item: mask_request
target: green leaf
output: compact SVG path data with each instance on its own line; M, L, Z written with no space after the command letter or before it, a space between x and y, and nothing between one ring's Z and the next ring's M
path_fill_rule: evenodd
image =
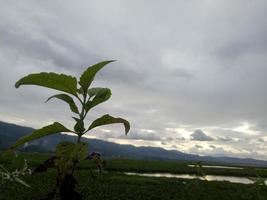
M32 133L28 135L22 137L13 144L10 148L10 149L14 149L26 143L40 138L46 136L57 133L62 132L72 132L72 131L68 129L61 124L57 122L54 122L53 124L46 126L40 129L36 130Z
M111 97L111 90L107 88L92 88L88 90L88 93L90 98L87 102L85 106L85 109L87 113L89 110L97 105L106 101ZM92 96L93 98L91 101Z
M69 104L69 106L72 112L79 114L78 108L75 103L73 99L73 98L66 94L56 94L58 95L54 95L50 97L46 100L46 102L53 98L57 98L64 101Z
M79 83L81 87L83 92L86 93L89 87L94 79L95 76L97 72L101 69L106 65L112 62L114 62L114 60L109 60L111 61L104 61L91 66L87 68L87 71L86 69L82 75L81 75Z
M126 120L122 118L115 118L107 114L99 118L92 122L93 123L89 126L88 131L94 128L99 126L111 124L116 123L123 123L123 124L125 128L125 134L127 135L128 131L129 133L130 127L130 123Z
M63 74L58 74L50 72L51 73L41 72L43 73L31 74L30 74L22 78L18 81L16 82L15 87L18 88L22 85L36 85L53 89L61 91L77 96L77 81L75 77L70 76Z
M83 120L79 119L80 118L73 117L74 120L75 118L76 123L74 127L74 130L78 133L80 134L83 133L84 129L85 131L84 124Z

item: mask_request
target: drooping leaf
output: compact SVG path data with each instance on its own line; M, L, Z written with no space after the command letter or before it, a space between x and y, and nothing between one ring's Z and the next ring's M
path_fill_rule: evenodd
M13 144L10 148L10 149L14 149L26 143L40 138L46 136L57 133L62 132L72 132L72 131L68 129L61 124L57 122L54 122L53 124L46 126L40 129L36 130L32 133L28 135L22 137Z
M130 123L126 120L122 118L115 118L107 114L99 118L92 122L93 123L89 126L88 131L94 128L99 126L111 124L116 123L123 123L123 124L125 128L125 134L127 135L128 131L129 133L130 127Z
M53 98L57 98L64 101L69 104L69 106L72 112L79 114L78 108L75 103L73 99L73 98L66 94L56 94L58 95L54 95L50 97L46 100L46 102Z
M108 61L104 61L91 66L87 68L87 71L86 69L82 75L81 75L79 83L81 87L83 92L86 93L89 87L94 79L95 76L97 72L101 69L106 65L114 61L115 60L112 60Z
M90 98L87 102L85 106L85 109L87 113L89 110L97 105L106 101L111 97L111 90L107 88L92 88L88 90L88 93Z
M70 76L63 74L58 74L50 72L51 73L41 72L43 73L31 74L30 74L22 78L16 82L15 87L17 88L21 86L22 85L36 85L53 89L61 91L77 96L77 81L75 77Z

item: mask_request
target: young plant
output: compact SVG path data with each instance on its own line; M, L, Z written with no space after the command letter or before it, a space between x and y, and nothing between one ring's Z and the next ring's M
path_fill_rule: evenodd
M7 182L14 182L18 183L27 187L30 187L27 183L22 180L21 177L27 175L31 175L31 169L28 168L28 165L26 160L24 158L24 162L22 167L13 171L11 171L7 169L2 165L0 163L0 187L1 189L1 185L5 184Z
M74 191L75 187L76 181L73 175L77 165L80 161L86 158L88 154L88 148L87 143L81 142L81 139L84 134L97 127L115 123L122 123L125 128L125 134L129 133L130 126L129 122L122 118L113 117L107 114L94 120L87 128L85 125L85 119L89 111L99 104L100 104L108 100L111 96L111 90L107 88L102 88L98 87L92 88L90 87L93 80L98 71L102 69L105 66L114 61L104 61L91 66L86 69L80 77L78 83L77 78L63 74L49 73L44 72L40 73L27 75L16 82L15 87L18 88L22 85L35 85L57 90L65 93L56 94L50 97L46 100L48 101L53 98L56 98L63 101L68 104L70 109L75 115L73 118L75 120L75 124L72 130L67 128L59 122L55 122L52 124L36 130L32 133L21 138L12 145L9 149L13 150L26 143L40 138L46 136L62 132L67 132L77 134L77 142L75 143L63 141L58 144L56 148L56 155L53 160L57 168L58 172L57 182L56 186L59 190L61 199L81 199L81 195ZM73 98L73 96L80 105L78 108ZM54 189L52 196L56 194ZM51 193L49 197L51 200Z
M0 158L5 160L6 159L7 159L9 164L7 165L3 164L0 164L0 200L2 200L6 199L5 192L5 191L10 183L14 183L11 185L21 185L25 187L26 188L30 188L30 187L23 179L27 176L31 175L32 171L29 167L26 159L25 159L21 156L16 155L18 154L8 154L11 152L4 152L0 154Z

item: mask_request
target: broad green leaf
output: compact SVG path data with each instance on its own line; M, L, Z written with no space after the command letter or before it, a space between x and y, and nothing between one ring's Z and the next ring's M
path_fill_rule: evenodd
M74 129L77 133L82 134L80 133L84 132L85 128L84 129L84 124L83 120L79 119L80 118L73 117L74 120L75 118L76 123L74 127Z
M123 123L123 124L125 128L125 134L127 135L128 131L129 133L130 127L130 123L126 120L122 118L115 118L107 114L99 118L92 122L93 123L89 126L88 131L94 128L99 126L111 124L116 123Z
M95 96L101 96L103 94L107 93L108 89L110 92L110 89L106 88L97 87L93 88L88 89L88 91L87 91L90 98L94 97Z
M97 72L101 69L106 65L114 61L115 60L112 60L108 61L104 61L91 66L87 68L87 71L86 69L82 75L81 75L79 83L81 87L83 92L86 93L89 87L94 79L95 76Z
M75 77L70 76L63 74L58 74L50 72L51 73L41 72L43 73L31 74L30 74L22 78L18 81L16 82L15 87L17 88L21 86L22 85L37 85L61 91L77 96L77 81Z
M54 122L53 124L46 126L40 129L36 130L32 133L28 135L22 137L13 144L10 148L10 149L14 149L26 143L40 138L46 136L57 133L62 132L72 132L72 131L68 129L61 124L57 122Z
M46 102L53 98L57 98L64 101L69 104L69 106L72 112L79 114L78 108L75 103L73 99L73 98L66 94L56 94L58 95L54 95L50 97L46 100Z
M90 98L87 102L85 106L85 109L87 113L89 110L97 105L106 101L111 97L111 90L107 88L92 88L88 90L88 93Z
M83 94L84 93L82 88L78 88L77 91L79 94Z

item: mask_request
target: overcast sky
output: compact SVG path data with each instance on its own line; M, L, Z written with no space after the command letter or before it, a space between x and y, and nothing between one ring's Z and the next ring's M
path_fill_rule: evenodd
M145 0L141 1L127 0L98 0L70 1L48 0L44 1L28 0L22 1L0 0L0 120L38 128L56 121L64 123L69 127L73 126L72 115L67 105L56 100L44 104L46 98L58 92L29 85L15 90L14 84L19 78L30 73L45 71L78 75L89 66L99 61L113 59L118 60L102 70L95 79L94 86L107 87L112 88L112 99L92 111L87 118L88 125L95 118L107 113L128 119L131 123L131 132L125 137L121 125L105 126L89 134L88 137L94 137L123 144L130 144L138 146L155 146L203 155L249 157L267 159L267 22L267 0L235 0L231 1L219 0L175 0L171 1L159 0Z

